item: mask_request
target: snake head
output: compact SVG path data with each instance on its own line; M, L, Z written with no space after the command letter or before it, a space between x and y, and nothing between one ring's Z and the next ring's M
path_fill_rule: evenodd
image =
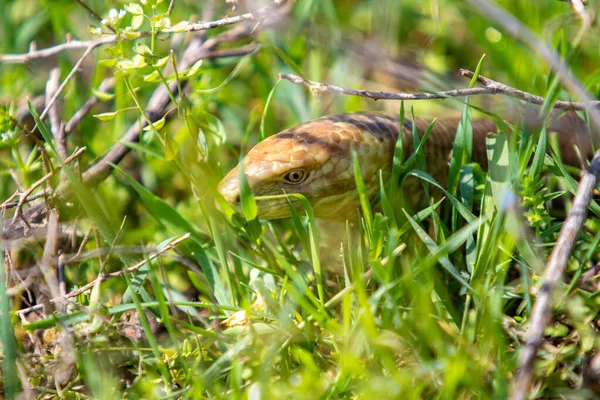
M363 126L356 126L359 116L355 114L354 124L344 115L325 118L303 124L270 137L257 144L246 156L242 162L247 181L255 196L263 196L299 193L309 200L317 217L327 219L339 219L350 218L356 214L359 204L354 175L352 154L354 150L359 158L362 174L370 196L375 194L379 186L378 170L389 170L395 139L393 133L384 138L392 144L386 147L383 138L370 132ZM290 216L289 201L285 198L258 201L258 217L262 219L276 219ZM236 167L225 176L217 188L221 194L230 204L235 205L240 201L239 167ZM302 214L304 210L298 200L290 198L294 207Z

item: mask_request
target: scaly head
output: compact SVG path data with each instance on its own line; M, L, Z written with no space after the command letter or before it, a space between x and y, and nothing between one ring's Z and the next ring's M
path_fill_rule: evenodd
M344 114L324 118L306 123L272 136L257 144L243 159L244 172L249 185L255 196L261 196L300 193L309 200L317 217L328 219L340 219L351 218L357 211L359 204L353 167L353 150L356 152L364 181L370 198L376 193L379 187L379 170L384 171L384 178L389 176L395 141L399 126L397 120L384 114ZM282 199L258 201L258 216L262 219L286 218L290 215L288 200ZM237 166L226 175L219 185L218 190L229 203L235 205L240 199L239 171ZM301 212L300 202L293 201L294 206Z

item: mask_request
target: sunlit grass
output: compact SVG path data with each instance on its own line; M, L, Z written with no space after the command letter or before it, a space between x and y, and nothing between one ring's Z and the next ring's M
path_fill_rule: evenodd
M21 389L34 394L72 398L323 398L507 398L533 303L541 283L539 279L577 187L577 174L561 162L552 133L540 125L531 130L488 106L500 133L487 137L488 165L472 164L473 120L483 117L478 99L458 99L414 104L378 104L362 99L311 93L276 77L287 70L332 83L374 86L378 77L386 85L404 84L391 74L372 75L353 49L363 33L405 57L415 51L436 70L453 70L456 65L492 73L493 77L547 97L546 111L557 98L569 99L553 76L520 45L502 36L486 43L488 25L458 4L442 4L444 13L435 12L438 2L385 4L375 2L311 1L297 3L284 30L258 35L259 49L243 59L206 61L190 79L192 91L171 111L179 117L145 132L133 152L99 188L80 184L80 169L108 149L143 110L158 82L119 78L114 94L99 104L96 114L119 112L106 121L88 116L70 139L70 148L87 146L80 165L67 165L50 180L53 188L66 181L72 189L58 209L71 235L64 242L65 277L69 292L97 278L153 258L130 275L110 279L80 295L63 311L47 305L24 317L16 311L30 306L29 293L16 289L15 270L43 267L45 236L10 249L0 263L0 327L3 391L8 399ZM217 182L257 140L310 118L338 111L384 109L397 113L400 119L439 116L458 110L461 117L446 183L436 182L427 172L428 161L423 151L436 120L422 136L414 130L415 153L399 139L390 180L381 179L377 200L367 198L357 159L353 166L362 207L357 219L337 224L316 220L307 199L296 195L278 196L290 200L292 217L280 221L260 221L256 217L258 198L242 183L241 208L234 211L216 192ZM597 347L596 319L599 303L595 284L578 287L580 275L598 261L600 206L592 200L588 219L577 240L564 283L557 291L554 318L537 358L535 395L545 397L593 396L582 388L582 366ZM0 144L0 192L5 200L17 190L16 181L27 187L43 176L48 161L61 166L49 128L36 118L41 138L47 143L43 152L8 119L0 121L8 134ZM16 51L24 39L53 31L60 42L63 30L85 31L65 3L46 5L46 14L23 8L35 22L13 11L19 37L5 39L2 52ZM21 89L41 94L48 74L41 66L2 67L2 94L17 103ZM549 34L564 55L585 57L588 63L572 59L576 72L589 77L588 88L598 91L597 49L586 42L578 52L568 48L569 27ZM71 83L62 103L67 116L81 107L96 86L82 79ZM570 5L552 1L543 9L536 5L532 28L545 30L544 20L557 25ZM412 207L403 200L407 180L416 180L429 195L421 207ZM175 1L173 22L199 12L204 5ZM448 77L424 75L423 89L454 85ZM170 242L190 234L176 249L157 256ZM156 51L168 57L170 41L157 40ZM113 2L89 1L104 16ZM34 292L43 300L45 281L36 277ZM531 2L503 3L515 13ZM93 71L94 79L114 70L99 65ZM63 76L72 66L66 57L58 60ZM97 54L108 66L112 55ZM322 26L315 34L304 27Z

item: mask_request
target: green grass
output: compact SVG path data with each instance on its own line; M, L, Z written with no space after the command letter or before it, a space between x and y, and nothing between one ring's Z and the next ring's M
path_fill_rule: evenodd
M544 128L524 132L498 122L500 133L488 139L489 166L471 164L471 127L481 108L503 119L506 100L493 97L407 103L377 102L323 93L315 96L301 87L278 79L278 73L293 71L309 78L355 88L406 91L448 89L470 85L452 76L461 67L547 98L546 110L557 99L571 99L547 67L531 50L492 29L488 21L457 1L322 1L296 2L285 25L257 33L259 48L248 56L213 60L161 78L152 64L179 55L182 47L164 37L142 39L145 49L123 40L109 52L98 50L61 96L60 116L66 121L92 94L104 76L118 76L116 87L79 125L69 139L69 151L86 146L84 155L51 179L50 188L68 181L71 196L57 202L61 220L73 236L60 242L59 250L67 261L80 250L82 254L64 266L67 291L77 289L103 274L124 269L152 256L182 234L190 238L124 277L109 279L91 291L75 297L66 311L58 312L52 306L22 319L15 313L46 291L43 276L23 277L25 290L15 271L34 270L42 260L45 235L32 242L6 241L0 276L0 351L4 397L13 399L17 392L66 398L292 398L296 399L381 398L507 398L543 269L577 189L577 178L554 152L545 153L555 140ZM410 156L401 140L397 143L391 183L382 181L377 202L369 203L355 163L362 218L334 225L316 220L307 199L295 197L305 207L284 221L257 221L255 196L245 187L239 214L215 197L218 180L260 139L305 120L330 112L384 110L411 118L462 115L446 188L429 176L422 145ZM595 395L582 384L582 367L600 344L596 332L599 303L597 284L575 285L582 273L599 261L600 207L593 201L584 227L579 233L564 281L555 293L554 318L538 353L533 397L588 398ZM59 162L49 127L32 119L21 122L30 128L37 122L44 151L10 119L20 102L43 93L50 66L58 65L64 80L78 52L37 63L0 66L0 100L7 105L0 117L0 193L4 202L21 186L28 188ZM580 23L566 2L522 0L498 2L565 55L575 72L598 97L600 56L593 31L577 46L570 48ZM24 51L35 37L40 48L63 42L65 32L86 40L88 24L99 24L73 1L15 0L0 22L16 32L1 44L2 53ZM191 91L172 108L173 119L149 128L110 177L95 188L82 185L78 176L92 161L106 152L143 113L153 91L175 76L189 81ZM422 67L412 83L403 80L377 63L369 68L355 48L366 43L375 51L399 62L409 59ZM433 196L422 210L402 209L402 184L405 179L417 179ZM201 15L205 3L176 0L171 24ZM149 52L146 65L129 71L112 64ZM103 17L122 2L91 0L86 3ZM217 1L212 19L232 12ZM168 2L162 1L155 13L165 13ZM598 2L588 1L590 12L598 10ZM4 221L12 220L12 210L5 212ZM247 44L250 38L223 47ZM152 28L145 18L141 30Z

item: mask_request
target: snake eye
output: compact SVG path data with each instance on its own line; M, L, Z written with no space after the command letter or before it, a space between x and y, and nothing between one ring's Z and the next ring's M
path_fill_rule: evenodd
M303 182L306 178L308 175L306 171L299 169L295 170L293 170L286 173L283 178L287 183L294 184L299 184Z

